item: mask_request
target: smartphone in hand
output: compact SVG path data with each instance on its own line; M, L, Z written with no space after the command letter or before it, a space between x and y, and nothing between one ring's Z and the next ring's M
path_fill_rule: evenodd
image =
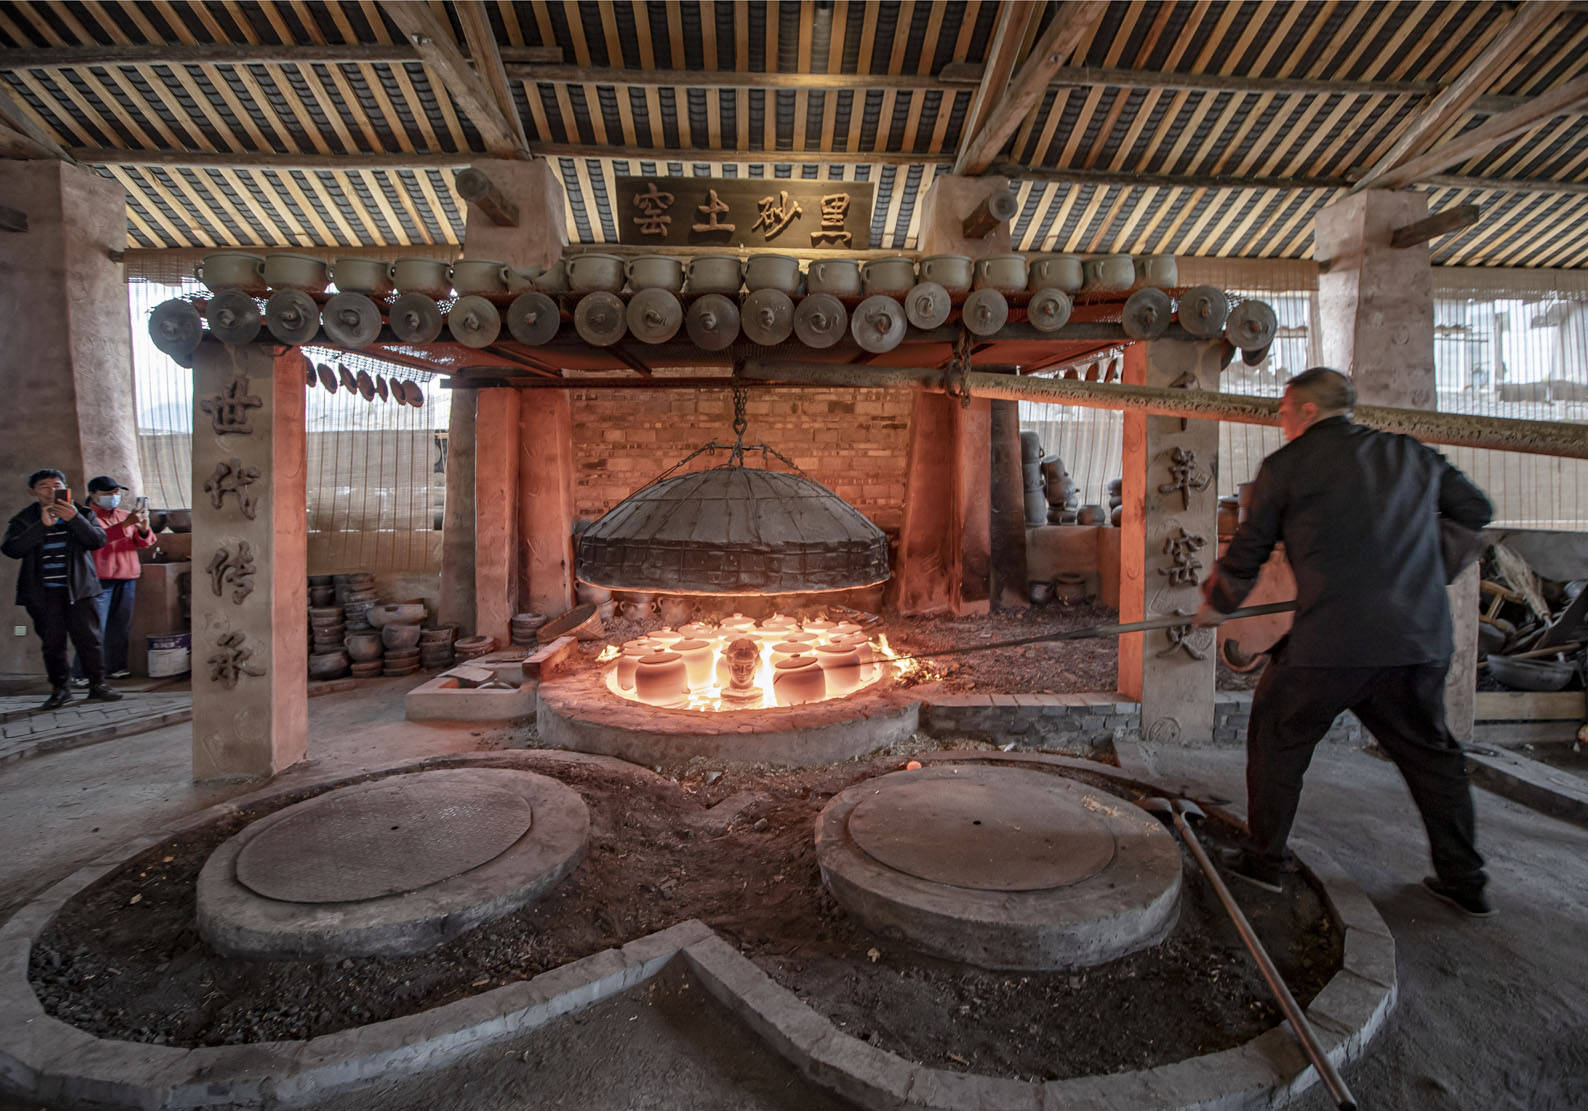
M53 500L57 503L63 503L70 502L71 498L71 494L69 489L63 488L55 491Z

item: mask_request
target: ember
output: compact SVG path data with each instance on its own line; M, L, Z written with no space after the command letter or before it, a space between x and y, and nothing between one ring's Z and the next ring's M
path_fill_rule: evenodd
M859 624L814 618L802 622L779 614L759 621L736 613L717 624L697 622L676 628L664 627L619 646L607 645L596 662L615 662L606 675L606 687L621 698L656 706L704 711L777 708L844 697L873 685L893 668L901 676L916 666L912 661L893 663L896 655L884 636L868 637Z

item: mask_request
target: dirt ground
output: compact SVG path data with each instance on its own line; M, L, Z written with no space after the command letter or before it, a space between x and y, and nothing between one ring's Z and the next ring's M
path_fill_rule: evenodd
M199 940L194 923L194 878L209 852L261 809L158 847L73 899L34 948L32 982L48 1012L99 1035L167 1044L208 1045L304 1038L419 1011L529 976L688 918L704 919L777 979L855 1036L928 1065L1016 1077L1056 1078L1155 1065L1239 1044L1279 1020L1268 996L1210 890L1188 858L1180 922L1164 944L1103 966L1073 973L1019 974L991 972L927 958L870 934L842 913L821 886L812 837L815 816L832 796L855 781L897 768L895 758L798 772L699 771L678 781L611 763L544 762L543 768L580 792L591 809L589 854L572 876L540 903L417 957L259 962L222 959ZM1244 900L1299 999L1310 999L1340 964L1340 938L1313 892L1297 880L1285 896L1253 896ZM1054 1053L1054 1030L1066 1031L1063 1054Z

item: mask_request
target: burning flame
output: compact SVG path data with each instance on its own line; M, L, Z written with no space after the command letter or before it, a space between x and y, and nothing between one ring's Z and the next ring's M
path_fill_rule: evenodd
M618 658L621 653L620 649L617 645L608 644L597 657L595 662L600 663L605 663L610 662Z

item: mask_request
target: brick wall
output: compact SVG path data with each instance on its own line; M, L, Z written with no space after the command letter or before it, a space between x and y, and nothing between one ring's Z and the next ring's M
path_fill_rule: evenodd
M750 391L746 442L764 443L792 459L806 474L831 490L885 530L897 530L902 521L912 395L906 391L863 390L779 389ZM571 398L576 474L575 505L578 516L591 521L709 440L732 441L732 402L729 390L601 390L574 391ZM727 462L726 452L719 452L694 459L685 470L704 469ZM772 469L787 469L773 458ZM749 462L760 466L759 455Z

